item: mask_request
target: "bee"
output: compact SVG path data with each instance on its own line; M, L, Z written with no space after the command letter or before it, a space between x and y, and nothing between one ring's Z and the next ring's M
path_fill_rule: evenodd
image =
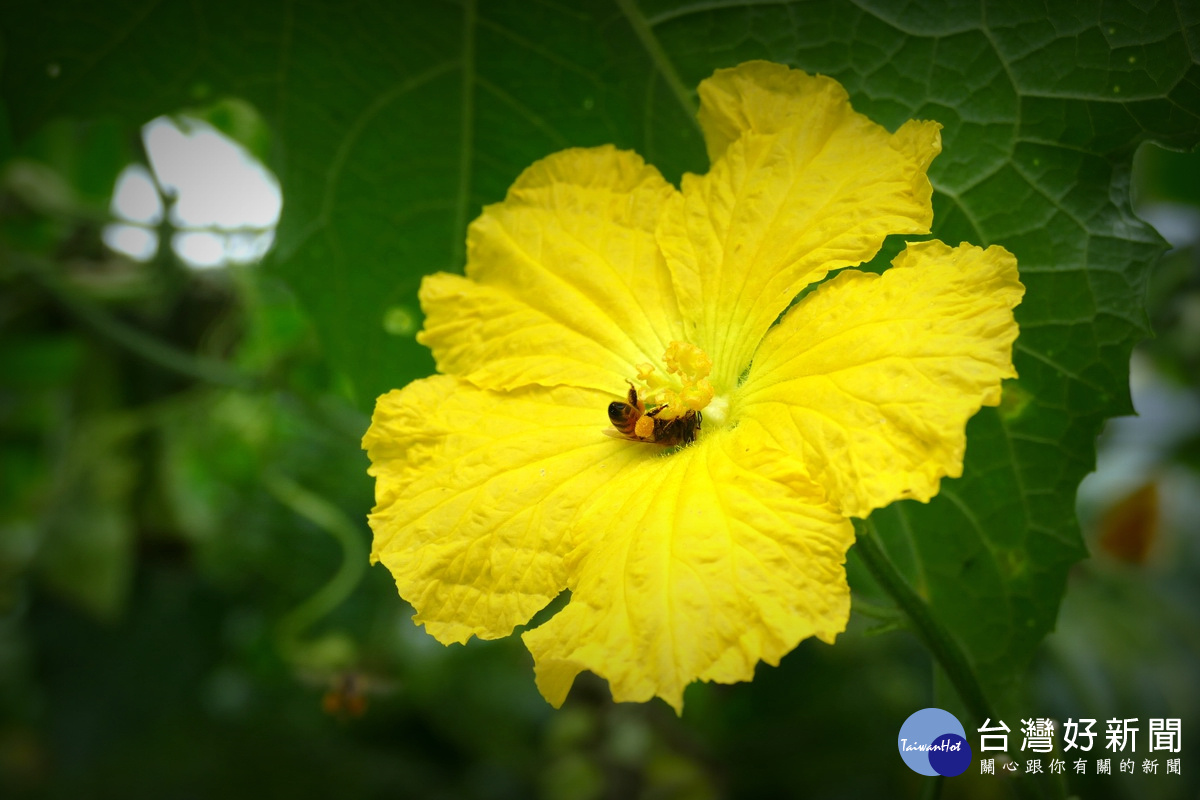
M685 445L694 441L701 425L702 415L698 412L690 410L682 416L672 419L662 419L656 416L667 407L660 404L647 409L631 382L626 401L613 401L608 408L608 416L616 432L605 430L606 434L616 438L656 444L666 447Z
M343 719L347 717L360 717L365 713L367 704L362 677L353 671L346 671L336 676L322 699L322 705L325 712Z
M322 708L328 714L344 721L352 717L356 718L364 715L368 707L368 695L392 694L396 687L384 678L367 674L351 669L346 669L324 677L311 676L312 679L324 682L327 689L322 699Z

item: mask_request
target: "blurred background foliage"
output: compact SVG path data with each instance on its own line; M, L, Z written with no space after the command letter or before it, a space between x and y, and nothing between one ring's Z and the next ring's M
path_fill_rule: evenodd
M1141 144L1150 139L1190 148L1200 135L1194 57L1195 7L1182 3L1175 22L1119 5L1045 20L1046 9L1018 5L993 29L958 8L909 5L899 19L860 3L738 5L465 3L139 5L15 4L5 16L0 129L0 797L196 797L663 798L756 797L1009 796L1006 779L973 774L937 786L908 771L894 752L894 733L915 709L958 703L926 653L860 575L851 629L831 648L810 641L745 686L691 686L682 719L660 703L613 706L603 682L582 676L563 710L551 710L534 689L531 659L516 638L444 649L414 626L386 571L365 565L372 486L358 445L374 395L433 369L412 335L421 323L414 293L423 273L462 267L464 225L532 160L562 147L610 142L637 149L670 178L705 167L702 144L687 112L697 79L756 55L837 75L861 108L890 126L921 114L947 123L947 152L937 163L939 234L974 240L1009 230L1023 264L1073 249L1075 240L1034 241L1010 221L1028 191L1005 181L1004 165L1115 193L1087 241L1128 261L1115 303L1135 320L1115 336L1115 351L1083 364L1117 370L1103 386L1114 395L1080 416L1084 433L1122 404L1123 357L1138 336L1142 283L1155 336L1134 354L1134 401L1143 418L1113 423L1103 437L1100 467L1079 493L1088 560L1057 550L1028 640L998 658L1019 685L1005 705L1025 716L1183 718L1183 776L1071 776L1068 789L1085 797L1195 797L1199 772L1190 744L1200 724L1200 189L1200 156ZM284 204L279 224L188 221L142 126L165 113L185 131L216 129L278 175ZM162 211L133 221L156 246L135 259L106 245L112 224L132 222L112 201L129 165L141 165ZM1077 164L1046 150L995 156L1020 138L1003 120L1019 106L1023 125L1081 155ZM1080 103L1056 116L1018 85L1046 67ZM1039 286L1032 271L1030 313L1074 314L1070 279ZM1125 216L1132 161L1133 200L1172 246L1152 272L1154 238ZM226 248L203 266L182 245L184 234L219 234ZM275 242L262 262L229 243L239 235ZM990 159L1001 165L972 207L973 178ZM1090 452L1070 451L1066 484L1090 467ZM1071 217L1077 202L1068 190L1048 204ZM1068 582L1055 633L1037 645L1054 620L1062 578ZM224 172L207 169L219 202Z

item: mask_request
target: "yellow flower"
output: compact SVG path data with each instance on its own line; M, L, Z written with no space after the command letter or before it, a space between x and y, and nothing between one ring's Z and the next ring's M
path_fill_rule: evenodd
M558 707L583 669L608 679L615 701L643 701L658 695L678 710L690 681L750 681L759 660L773 664L810 635L832 643L850 615L843 559L854 537L850 520L904 497L928 501L943 477L961 474L966 422L981 406L998 404L1001 379L1012 377L1013 309L1023 294L1014 258L1003 248L911 242L882 276L845 269L789 308L800 291L834 271L871 259L889 234L928 234L932 215L927 167L941 147L937 122L909 121L893 135L853 110L840 83L756 61L717 73L700 85L701 118L712 166L706 175L686 175L678 190L635 154L606 147L563 151L536 163L469 227L466 277L441 273L426 277L419 294L427 321L418 339L433 350L440 373L380 397L365 442L377 482L372 559L384 562L427 631L443 643L507 636L567 588L571 601L545 623L524 633L541 694ZM696 441L671 447L624 438L609 422L609 404L626 402L632 385L647 417L632 438L690 429Z

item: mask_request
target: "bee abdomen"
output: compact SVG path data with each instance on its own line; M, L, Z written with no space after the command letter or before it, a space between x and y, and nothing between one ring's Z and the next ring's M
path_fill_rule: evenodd
M608 415L611 423L618 430L627 435L633 435L637 421L640 416L636 408L626 403L615 401L608 406Z

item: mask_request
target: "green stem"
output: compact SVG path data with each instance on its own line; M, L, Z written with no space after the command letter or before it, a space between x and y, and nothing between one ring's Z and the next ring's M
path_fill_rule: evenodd
M152 363L183 375L209 383L241 389L253 389L256 385L256 379L221 361L194 356L170 345L123 322L86 298L56 275L53 267L22 258L14 258L14 263L32 277L62 305L86 325L101 335Z
M289 655L293 653L303 633L316 622L339 606L359 584L367 563L367 557L358 528L340 509L286 477L275 473L267 473L264 477L265 486L281 503L333 536L342 549L342 562L334 576L314 594L286 615L279 625L279 635L282 649Z
M908 617L914 629L946 673L970 713L981 723L985 720L999 718L992 709L974 672L961 648L948 632L932 617L926 604L909 585L887 555L872 522L868 520L857 525L856 550L874 578Z
M939 800L943 786L944 778L940 775L936 777L930 778L924 782L921 788L920 800Z
M868 520L856 521L856 551L874 578L907 616L915 632L930 651L949 679L969 712L979 724L986 720L999 720L963 650L949 632L934 618L925 602L911 587L888 556L873 524ZM1018 795L1027 798L1039 798L1048 796L1042 787L1029 776L1021 772L1012 786ZM1049 797L1065 797L1065 792L1055 785L1051 785ZM926 792L940 792L940 785L924 787Z

